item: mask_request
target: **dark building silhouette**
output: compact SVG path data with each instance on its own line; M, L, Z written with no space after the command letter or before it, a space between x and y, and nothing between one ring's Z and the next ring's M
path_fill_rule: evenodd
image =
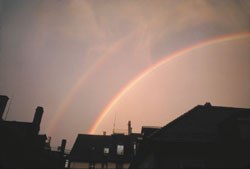
M201 105L197 106L168 124L157 131L152 133L148 137L144 137L140 144L137 155L132 162L130 168L209 168L250 168L250 109L212 106L209 102L203 106Z
M64 168L65 160L65 156L59 152L55 152L51 151L50 145L46 142L47 138L46 135L39 135L40 125L43 113L43 107L37 107L34 117L33 122L26 122L6 121L1 118L0 123L0 136L1 134L0 143L0 168L60 168ZM0 113L2 118L2 116L8 100L8 96L0 96ZM63 148L65 148L66 141L64 141Z
M128 125L128 131L129 135L119 134L106 135L106 133L103 135L93 135L79 134L74 144L69 156L70 168L110 168L128 168L132 159L135 155L136 151L137 138L141 137L141 135L132 133L131 121Z

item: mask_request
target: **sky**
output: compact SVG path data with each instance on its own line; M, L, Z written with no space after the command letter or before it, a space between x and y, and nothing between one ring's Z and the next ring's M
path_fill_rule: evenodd
M115 129L127 129L127 124L130 119L132 123L133 132L140 132L142 126L163 126L177 117L199 104L204 105L207 101L216 106L224 106L250 108L250 0L150 0L123 0L108 0L102 1L90 0L0 0L0 94L8 96L12 101L8 103L9 111L6 120L15 121L32 121L37 106L42 106L44 110L40 133L52 137L52 146L59 146L62 138L68 141L66 148L71 148L78 134L88 134L100 115L116 96L135 78L156 63L169 57L177 52L200 43L222 37L229 37L228 40L215 43L211 43L184 53L166 61L141 79L119 97L99 123L94 133L100 135L104 131L111 135L115 123ZM248 34L242 38L230 39L230 36L243 33Z

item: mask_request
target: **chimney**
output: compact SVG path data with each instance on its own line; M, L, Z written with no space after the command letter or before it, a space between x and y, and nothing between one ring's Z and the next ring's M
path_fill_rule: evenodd
M4 111L6 107L7 103L9 99L7 96L1 95L0 96L0 120L2 120L2 117L4 113Z
M211 107L212 106L210 102L207 102L203 105L206 107Z
M128 121L128 135L131 135L132 133L131 121Z
M38 134L40 129L40 125L43 113L43 108L38 106L36 109L36 111L34 117L33 122L35 129L35 133Z
M62 139L61 145L60 148L61 146L60 153L63 155L64 154L66 145L66 139Z

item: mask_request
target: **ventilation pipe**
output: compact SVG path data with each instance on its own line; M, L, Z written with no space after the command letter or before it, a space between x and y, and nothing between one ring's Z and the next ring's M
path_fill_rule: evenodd
M131 121L128 121L128 135L131 135L132 133Z

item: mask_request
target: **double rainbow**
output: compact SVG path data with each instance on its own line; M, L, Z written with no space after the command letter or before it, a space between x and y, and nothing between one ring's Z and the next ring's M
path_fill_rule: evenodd
M161 60L152 65L148 68L136 76L118 92L116 94L101 112L99 115L91 128L88 133L90 134L94 134L96 130L105 117L110 111L117 102L132 88L142 79L155 70L167 62L173 59L174 58L193 51L207 46L225 42L235 40L241 39L245 39L250 37L250 32L242 32L244 33L231 34L215 38L195 44L193 45L178 51L165 57ZM120 44L111 49L111 52L108 52L108 54L102 57L95 63L93 67L88 70L87 73L83 74L79 79L75 86L72 88L64 102L59 106L59 109L54 117L51 121L46 133L49 135L51 135L55 129L58 122L61 118L63 114L77 94L80 89L84 84L88 78L99 66L103 64L104 60L110 56L115 51L119 48L120 48Z

